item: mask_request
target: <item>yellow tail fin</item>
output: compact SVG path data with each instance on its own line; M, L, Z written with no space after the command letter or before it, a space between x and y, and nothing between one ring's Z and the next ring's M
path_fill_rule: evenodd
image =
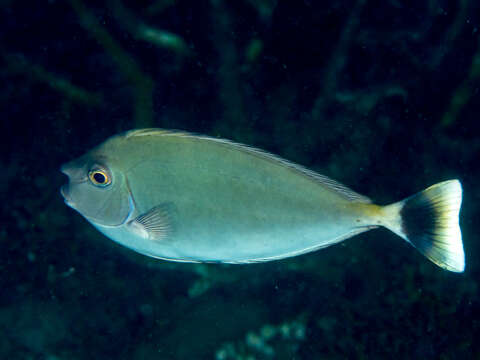
M436 184L402 201L383 207L386 216L385 226L406 240L419 250L425 256L437 265L447 270L455 272L463 272L465 267L465 259L461 232L459 224L459 215L462 199L462 188L459 180L451 180Z

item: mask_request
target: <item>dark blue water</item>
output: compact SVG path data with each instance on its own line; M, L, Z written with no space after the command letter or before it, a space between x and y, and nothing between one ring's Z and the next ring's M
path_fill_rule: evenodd
M127 1L4 1L0 9L1 152L0 303L0 359L476 359L480 358L480 317L478 245L479 161L480 9L476 1L299 1L295 0ZM465 190L461 218L467 267L463 275L439 269L402 240L386 230L374 230L319 252L277 262L244 266L177 264L149 259L112 243L63 203L58 188L67 180L58 170L62 163L78 156L117 132L140 127L172 128L227 138L264 149L331 177L382 204L397 201L441 180L459 178Z

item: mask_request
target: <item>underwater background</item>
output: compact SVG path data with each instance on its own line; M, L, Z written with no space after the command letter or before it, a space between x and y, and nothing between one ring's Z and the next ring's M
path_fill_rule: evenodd
M23 1L3 0L0 4L1 209L0 242L0 359L428 359L480 359L479 229L480 124L480 2L473 0L346 0L342 1L286 0L113 0ZM247 266L173 263L151 259L114 244L63 203L58 189L68 179L58 171L61 164L78 156L117 132L142 127L177 129L226 138L264 149L339 181L381 204L392 203L440 181L457 178L463 183L464 197L461 218L467 270L459 275L438 268L400 238L385 230L371 231L324 250L285 260Z

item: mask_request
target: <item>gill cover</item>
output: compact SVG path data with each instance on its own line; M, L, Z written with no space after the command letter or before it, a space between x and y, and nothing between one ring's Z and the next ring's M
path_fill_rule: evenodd
M130 194L125 177L122 173L107 165L108 161L97 161L93 159L87 154L62 166L61 171L69 177L69 183L62 188L62 193L67 204L76 210L88 220L96 224L107 226L117 226L123 224L133 210L133 201ZM102 179L99 175L104 176L107 181L96 181Z

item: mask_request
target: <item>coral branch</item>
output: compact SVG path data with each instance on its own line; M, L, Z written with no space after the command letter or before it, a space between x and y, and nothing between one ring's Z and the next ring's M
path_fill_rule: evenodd
M148 127L153 125L153 82L151 78L142 71L133 58L128 52L124 50L121 46L97 20L93 14L85 7L81 0L70 0L70 4L74 9L79 17L81 24L98 42L106 51L117 65L118 69L124 74L127 79L134 87L133 94L135 102L134 109L134 127Z
M96 93L92 93L73 84L66 79L46 70L41 66L30 62L22 55L13 55L4 53L2 56L12 72L19 72L24 73L32 79L46 84L51 88L59 92L68 98L75 102L87 104L93 106L98 106L102 105L103 100L101 95Z

